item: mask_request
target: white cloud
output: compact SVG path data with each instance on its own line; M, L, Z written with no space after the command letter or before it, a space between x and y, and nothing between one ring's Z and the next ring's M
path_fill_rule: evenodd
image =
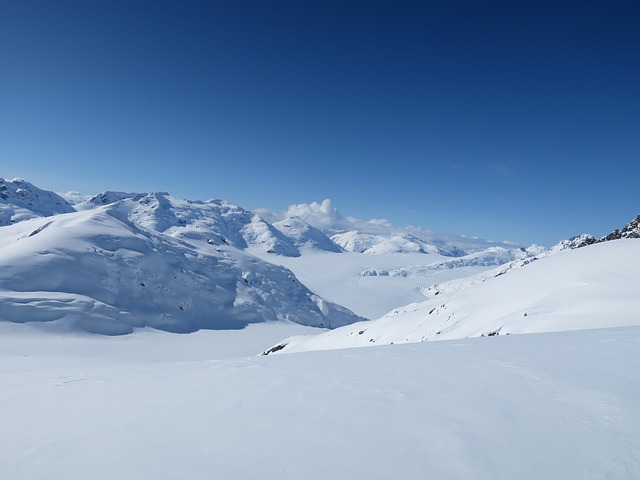
M331 199L325 199L321 202L317 202L293 204L288 207L286 211L280 212L275 212L264 209L255 209L254 212L261 216L265 220L272 223L278 221L283 220L288 217L298 217L313 226L321 230L359 230L365 232L375 233L376 230L382 228L387 229L392 227L391 223L385 219L379 219L363 220L353 217L344 217L334 205Z
M84 195L77 191L69 191L65 192L57 192L62 197L68 202L72 204L76 204L82 202L87 199L91 197L90 195Z

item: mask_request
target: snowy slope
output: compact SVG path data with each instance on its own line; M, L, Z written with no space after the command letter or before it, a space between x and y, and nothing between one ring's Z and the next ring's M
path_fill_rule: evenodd
M355 324L313 337L286 339L283 352L338 348L510 334L584 329L617 326L640 325L640 239L626 239L597 244L544 257L521 268L514 268L461 289L446 290L431 300L397 309L376 321Z
M358 320L352 313L312 293L288 270L265 262L232 246L203 244L202 248L172 236L154 231L171 222L162 217L139 215L154 222L149 229L140 228L128 218L137 215L127 200L92 209L40 219L28 220L0 229L0 320L15 322L43 321L56 322L60 329L77 329L106 334L123 334L144 326L177 332L188 332L203 328L241 328L249 323L277 320L291 321L312 326L334 327Z
M120 337L55 337L6 331L0 323L0 461L3 478L15 480L124 480L297 479L402 480L541 480L594 479L636 480L640 469L640 342L639 327L462 340L266 357L220 358L216 338L224 333L225 344L242 345L254 327L264 331L279 325L254 325L245 330L229 332L201 332L180 336L149 332Z
M27 182L21 179L6 180L0 177L0 226L13 224L31 218L46 217L61 213L66 213L74 211L73 207L69 204L61 197L53 192L42 190Z

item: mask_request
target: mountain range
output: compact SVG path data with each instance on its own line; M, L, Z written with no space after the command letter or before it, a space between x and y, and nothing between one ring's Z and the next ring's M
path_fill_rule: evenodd
M491 326L483 320L449 322L453 304L442 299L479 288L477 284L499 284L496 279L509 271L508 284L521 267L562 252L611 240L639 237L638 219L600 239L585 234L561 242L549 249L435 233L415 227L395 227L381 220L364 221L342 216L329 201L291 206L287 212L250 211L223 200L183 200L164 192L134 193L107 191L73 204L53 192L41 189L21 179L0 180L0 320L18 323L35 322L43 328L117 335L146 327L181 333L205 329L240 329L250 323L281 321L329 329L346 327L349 346L382 342L388 343L508 332L507 323ZM383 317L380 321L367 323L370 334L380 325L414 325L404 317L416 318L417 325L404 328L401 333L363 336L361 326L344 327L367 319ZM491 304L501 304L499 287L480 296L493 299ZM537 307L528 302L514 310L532 316ZM561 277L551 270L536 275L542 280L546 275L555 280ZM328 338L343 334L337 330L323 334ZM300 342L284 342L291 351ZM494 316L491 309L485 309L483 315ZM595 259L577 263L595 265ZM469 332L470 321L479 325ZM609 255L607 246L601 255Z

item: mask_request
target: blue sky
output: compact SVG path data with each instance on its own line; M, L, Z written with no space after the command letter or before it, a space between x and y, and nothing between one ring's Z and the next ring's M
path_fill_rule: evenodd
M383 217L398 225L417 225L436 231L547 245L582 231L602 235L639 214L640 135L640 8L633 2L563 2L241 1L56 1L4 0L0 4L0 177L20 176L44 189L96 193L105 190L143 191L160 190L191 199L223 198L247 208L285 209L289 204L331 199L343 214L366 219Z

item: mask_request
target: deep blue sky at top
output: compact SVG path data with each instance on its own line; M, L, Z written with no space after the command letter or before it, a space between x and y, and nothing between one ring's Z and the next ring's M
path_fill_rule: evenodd
M20 176L45 189L94 193L108 189L130 191L166 190L177 196L195 199L225 198L246 208L286 209L288 204L332 199L342 213L362 218L383 217L398 225L412 224L443 232L549 245L562 238L586 231L600 236L640 213L640 6L636 2L404 1L64 1L0 0L0 177Z

